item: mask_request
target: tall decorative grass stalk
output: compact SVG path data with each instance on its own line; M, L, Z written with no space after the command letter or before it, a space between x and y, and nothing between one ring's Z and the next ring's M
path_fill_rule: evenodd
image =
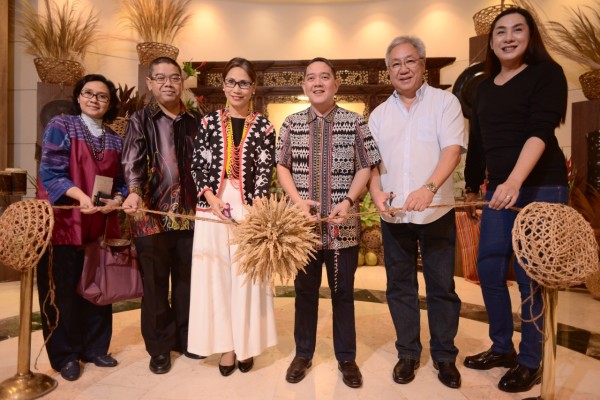
M536 19L545 43L552 51L569 59L577 62L594 70L600 70L600 2L596 1L594 6L578 6L575 8L567 8L570 17L568 26L556 21L542 22L534 4L529 0L513 0L517 5L530 11Z
M161 43L172 44L175 37L185 25L189 22L191 15L185 11L191 0L122 0L122 4L126 13L123 19L128 27L136 31L144 42L157 42Z
M82 61L88 48L96 38L98 22L98 16L92 9L86 16L83 11L77 10L74 4L68 0L60 7L54 2L50 0L44 0L44 15L40 15L36 8L32 6L28 0L23 0L22 5L22 10L19 15L19 21L23 28L22 38L27 42L26 52L44 58L52 58L64 60Z

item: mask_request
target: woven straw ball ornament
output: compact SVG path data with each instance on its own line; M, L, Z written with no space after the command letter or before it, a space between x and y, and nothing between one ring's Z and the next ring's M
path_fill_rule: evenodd
M523 208L516 217L512 232L512 243L516 258L523 267L528 276L544 286L550 288L561 289L584 283L587 276L596 272L599 268L598 255L598 244L595 238L593 230L588 222L574 209L565 205L552 203L534 202Z
M22 272L35 267L49 244L54 224L54 215L49 202L40 200L26 200L11 204L0 217L0 263Z

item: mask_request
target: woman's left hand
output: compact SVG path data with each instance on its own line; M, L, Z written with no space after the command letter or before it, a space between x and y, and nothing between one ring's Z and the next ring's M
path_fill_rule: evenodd
M516 202L518 198L519 194L520 186L506 180L503 184L498 185L489 203L489 207L496 210L507 209L513 206Z

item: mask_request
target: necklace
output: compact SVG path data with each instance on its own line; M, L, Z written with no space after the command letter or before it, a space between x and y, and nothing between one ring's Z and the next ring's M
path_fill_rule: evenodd
M226 154L227 152L226 169L227 175L234 187L237 189L239 188L240 169L241 161L241 155L243 144L249 130L249 128L254 117L253 113L248 114L245 119L241 139L238 146L235 145L233 134L232 120L230 114L226 111L224 121L226 127L227 137L227 145Z
M102 161L104 157L105 144L106 138L105 131L105 127L103 124L102 129L101 140L101 144L99 149L94 146L93 138L91 134L87 125L81 116L79 117L85 129L84 130L85 137L87 142L90 147L93 157L98 161Z

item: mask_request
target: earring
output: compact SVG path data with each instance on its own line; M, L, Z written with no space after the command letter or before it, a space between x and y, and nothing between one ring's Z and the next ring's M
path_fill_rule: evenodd
M225 105L226 108L229 108L229 102L227 98Z
M249 112L250 114L254 112L253 102L252 97L249 102Z

